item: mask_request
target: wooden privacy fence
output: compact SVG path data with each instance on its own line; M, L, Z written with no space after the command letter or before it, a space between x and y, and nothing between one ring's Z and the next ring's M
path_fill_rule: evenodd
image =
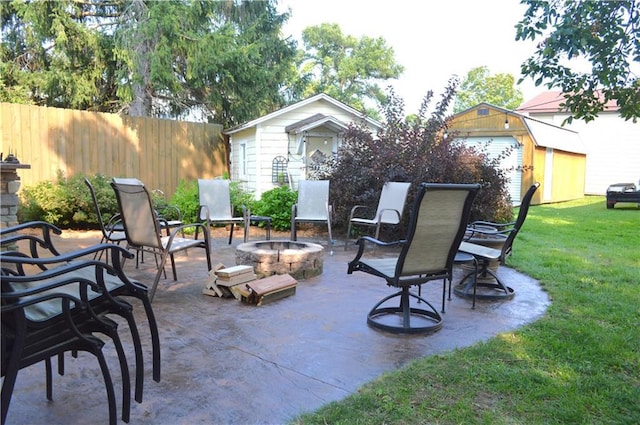
M124 116L120 115L7 103L0 103L0 151L6 156L11 152L24 164L30 164L32 168L19 172L22 186L30 186L45 180L56 181L59 169L67 178L81 172L88 175L101 174L111 177L138 177L150 190L161 189L169 197L174 193L180 181L220 176L228 171L228 148L220 125L196 123L153 118Z

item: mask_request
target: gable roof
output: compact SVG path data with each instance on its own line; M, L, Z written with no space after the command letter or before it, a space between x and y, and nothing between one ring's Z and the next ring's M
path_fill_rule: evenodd
M587 154L586 148L579 136L578 132L561 127L525 116L518 114L523 120L536 146L555 149L574 153Z
M516 111L523 113L568 113L567 109L559 105L565 101L564 94L560 91L548 91L542 93L527 101L517 108ZM620 110L615 100L610 100L605 105L604 112L611 112Z
M324 125L329 128L335 131L340 131L346 129L348 125L332 116L327 116L318 112L317 114L285 127L285 132L296 134Z
M321 93L308 98L258 118L223 131L223 133L229 135L255 126L267 121L315 102L320 101L325 101L335 106L352 115L360 117L370 124L378 128L382 128L382 124L376 120L365 116L363 113L341 102L324 93ZM333 118L334 123L340 121ZM332 121L329 118L327 122ZM320 125L321 124L317 124L312 127Z
M555 149L573 153L586 154L587 151L578 133L578 132L539 120L517 112L483 102L466 110L454 115L454 122L455 117L469 112L476 109L485 108L491 108L499 111L500 114L506 114L510 117L521 119L536 146Z

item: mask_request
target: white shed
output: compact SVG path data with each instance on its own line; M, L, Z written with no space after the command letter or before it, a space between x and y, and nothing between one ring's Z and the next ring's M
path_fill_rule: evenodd
M617 104L611 101L596 119L587 123L582 120L575 120L570 124L562 126L578 133L587 150L585 184L585 195L604 195L608 186L615 183L632 182L637 184L640 179L640 124L635 123L631 120L626 121L619 116ZM560 126L569 114L558 105L564 101L561 91L549 91L541 94L525 102L518 108L517 112L545 122Z
M336 152L342 140L342 135L350 123L364 123L375 134L383 126L379 122L325 94L319 94L223 132L229 137L230 155L230 180L243 182L246 190L253 192L258 199L263 192L283 184L288 184L296 191L298 180L307 178L307 169L311 156L320 153L330 155Z

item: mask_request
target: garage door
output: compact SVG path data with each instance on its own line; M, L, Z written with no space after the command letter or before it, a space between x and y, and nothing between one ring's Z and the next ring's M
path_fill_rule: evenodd
M521 196L521 189L522 175L521 171L522 159L522 148L513 137L470 137L463 140L465 144L482 149L484 145L490 142L486 147L486 151L490 158L498 158L503 151L513 146L517 146L517 149L512 150L509 156L503 159L500 163L500 167L506 170L509 178L508 188L512 203L516 206L520 204Z

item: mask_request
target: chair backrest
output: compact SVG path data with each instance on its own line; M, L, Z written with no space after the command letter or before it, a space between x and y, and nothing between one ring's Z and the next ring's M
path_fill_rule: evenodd
M453 260L464 235L469 219L472 203L480 187L480 184L456 184L422 183L416 197L410 219L406 242L401 252L397 263L396 276L406 276L419 274L426 275L432 274L451 273L453 265Z
M89 179L85 177L84 181L90 192L94 206L94 209L96 213L98 223L102 232L104 237L108 237L102 217L98 202L97 196L94 188Z
M198 183L199 205L207 207L210 220L230 220L232 217L232 208L230 194L230 185L229 180L223 179L198 179ZM206 209L202 208L200 212L199 220L206 220Z
M380 198L375 218L381 216L381 222L388 224L398 224L403 214L407 195L411 183L399 182L386 182L383 187ZM399 214L399 218L392 210L396 210Z
M296 217L311 220L328 220L329 190L329 180L300 180L298 186L298 195Z
M510 255L512 251L512 245L526 218L532 198L534 194L540 185L540 183L536 182L530 187L523 198L520 206L518 215L511 231L508 235L502 248L501 261L504 265L505 258Z
M139 246L152 247L162 249L161 236L161 231L152 203L151 197L145 186L140 180L133 178L113 178L111 184L115 192L128 243L134 246Z

